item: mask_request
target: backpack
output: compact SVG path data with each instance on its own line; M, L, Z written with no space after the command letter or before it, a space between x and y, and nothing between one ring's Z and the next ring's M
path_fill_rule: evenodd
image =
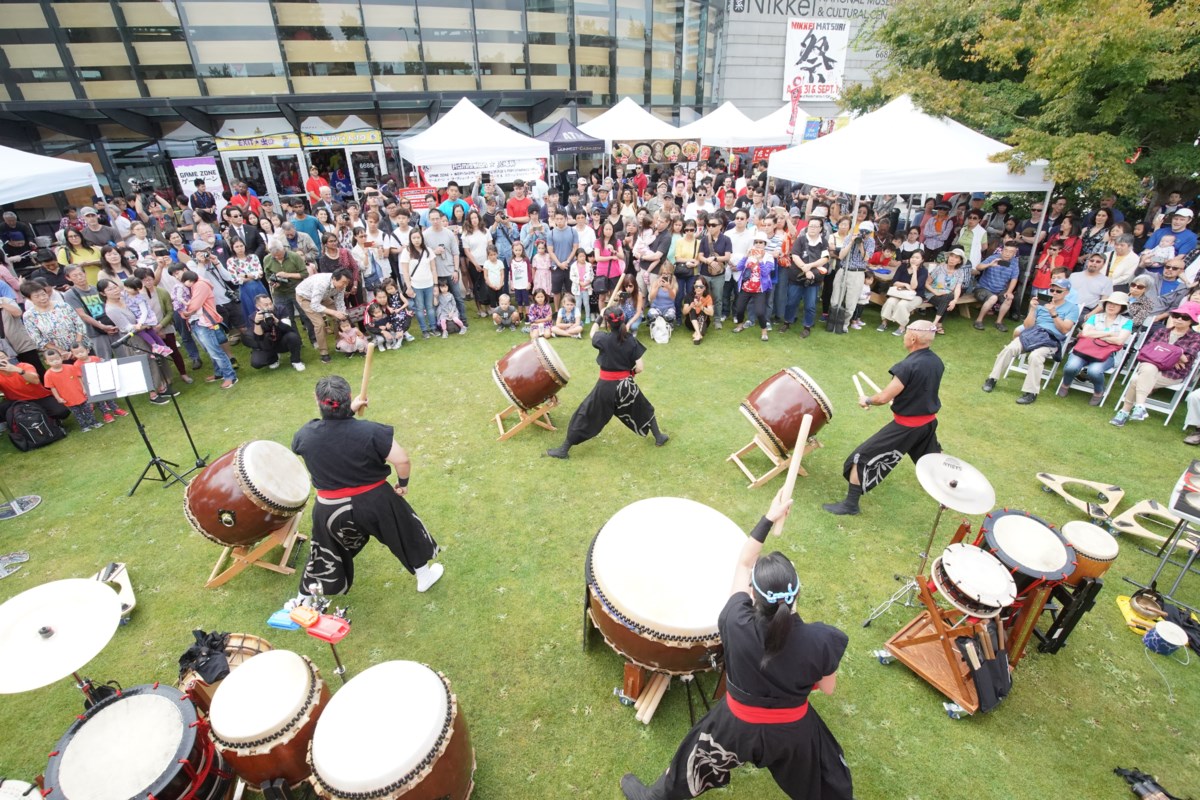
M45 446L66 437L66 432L58 421L48 416L40 406L34 403L21 401L12 404L6 412L6 423L11 441L18 450L25 452Z

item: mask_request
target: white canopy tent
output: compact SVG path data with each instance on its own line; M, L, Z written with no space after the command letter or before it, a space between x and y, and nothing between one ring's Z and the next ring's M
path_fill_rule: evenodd
M526 136L503 125L487 115L466 98L462 98L454 107L426 130L414 136L398 139L397 154L408 162L421 166L457 162L549 158L549 143Z
M796 117L797 131L788 137L787 130L791 117L792 105L788 103L758 120L755 124L765 132L779 137L782 144L791 144L796 141L802 139L804 124L811 114L802 107L798 107Z
M726 148L783 145L790 144L791 138L786 135L786 119L783 126L776 130L752 120L734 106L731 101L727 101L697 121L677 129L676 136L680 139L694 139L710 147Z
M86 186L92 187L94 196L103 194L92 165L85 163L44 156L0 146L0 205L68 189Z
M652 140L678 140L680 129L656 117L630 98L625 96L620 102L594 119L578 126L581 131L594 138L605 140L607 149L611 151L613 141Z

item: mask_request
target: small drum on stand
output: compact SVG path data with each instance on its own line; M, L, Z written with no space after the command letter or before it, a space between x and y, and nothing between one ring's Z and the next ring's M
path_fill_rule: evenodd
M1043 583L1054 585L1065 581L1075 569L1076 554L1072 546L1047 521L1023 511L1005 509L991 512L986 516L975 544L996 556L1012 574L1018 590L1018 605Z
M263 782L282 778L295 787L311 774L305 757L315 726L329 698L329 691L309 658L284 650L271 650L252 657L224 679L213 696L209 716L213 740L238 776L255 788Z
M133 687L98 703L78 719L56 745L45 774L45 797L55 800L122 800L151 797L161 800L215 800L224 797L233 779L208 735L206 722L199 718L191 701L176 688L156 684Z
M1068 586L1077 587L1087 578L1101 579L1111 566L1119 554L1119 543L1109 532L1098 526L1084 521L1072 521L1063 525L1060 531L1063 537L1075 551L1077 567L1065 581Z
M309 781L319 796L328 800L355 800L363 798L418 800L467 800L472 794L475 759L466 722L447 678L424 665L409 661L389 661L371 667L351 679L331 700L317 724L309 755L312 774Z
M1016 600L1016 586L1013 578L996 557L976 546L959 543L949 545L940 557L934 560L931 571L931 577L935 586L946 601L967 616L982 619L995 618Z
M686 499L663 497L636 501L617 512L594 537L585 562L585 647L589 636L588 619L600 631L609 647L626 658L625 695L636 700L642 693L643 670L670 676L685 676L722 667L724 650L717 628L718 617L727 602L739 553L746 539L741 529L723 514L703 504Z
M569 382L569 372L549 342L539 338L514 347L495 364L492 371L493 378L510 405L494 417L500 433L499 440L506 440L531 423L549 430L556 430L548 416L549 411L558 405L557 392ZM504 419L515 413L520 420L512 429L505 430Z
M805 455L821 446L815 436L833 417L832 403L814 380L797 366L780 371L753 390L739 409L755 429L755 435L751 442L726 459L733 461L751 481L750 489L761 485L789 467L791 455L804 415L813 416L809 438L804 450ZM757 447L775 466L761 476L755 476L743 463L742 458ZM799 473L808 476L802 467Z
M244 633L230 633L223 651L231 672L254 655L273 649L272 645L261 637ZM190 697L202 713L208 714L213 694L221 684L221 680L209 685L196 671L188 670L180 679L178 687Z

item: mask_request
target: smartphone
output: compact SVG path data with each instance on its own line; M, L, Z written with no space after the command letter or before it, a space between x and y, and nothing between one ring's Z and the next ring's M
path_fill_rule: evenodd
M491 183L491 178L490 173L484 171L481 175L481 180L483 184Z

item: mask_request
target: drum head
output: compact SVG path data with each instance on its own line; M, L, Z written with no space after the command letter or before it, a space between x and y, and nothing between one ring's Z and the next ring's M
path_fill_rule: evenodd
M1011 575L996 557L976 546L960 543L951 545L944 551L941 560L946 577L965 595L983 606L994 608L1005 608L1016 600L1016 585Z
M1119 545L1115 537L1107 531L1091 523L1077 520L1064 524L1060 532L1070 545L1079 553L1099 561L1114 561L1119 553Z
M57 771L58 797L94 800L128 800L154 788L157 781L166 774L173 774L178 770L177 760L186 756L185 737L194 741L194 734L186 727L192 720L185 719L183 702L187 702L177 690L171 689L179 698L174 699L160 688L153 693L128 693L98 707L58 748L61 758Z
M2 779L0 782L0 800L39 800L41 796L40 792L36 791L33 785L25 782L13 779Z
M1017 512L998 516L993 521L988 542L999 550L996 554L1007 564L1020 568L1023 573L1045 578L1061 577L1064 572L1069 572L1073 554L1069 554L1066 545L1056 532L1040 521L1030 516Z
M286 447L276 442L267 440L255 440L245 444L240 448L239 461L245 477L262 496L270 502L285 508L303 507L308 499L311 487L308 473L302 461Z
M252 742L270 734L282 731L302 710L309 698L312 676L308 662L298 654L284 650L271 650L251 657L230 673L220 684L212 698L209 716L214 734L226 742L236 744Z
M786 370L792 377L804 385L824 412L826 417L827 422L832 420L833 414L833 410L832 403L814 379L798 367L789 367Z
M715 636L718 616L727 602L739 552L746 538L741 529L723 514L701 503L681 498L660 497L638 501L620 510L599 530L591 552L591 575L609 603L626 617L656 632L687 637Z
M565 384L569 381L569 373L565 365L549 342L543 339L538 339L533 341L540 355L545 361L549 370L553 373L556 378L561 379L555 381Z
M1174 647L1184 647L1188 646L1189 640L1187 635L1183 628L1177 624L1166 620L1161 620L1155 624L1154 629L1163 640Z
M317 723L311 746L311 758L314 775L340 794L367 793L380 790L402 780L430 756L450 723L448 689L442 679L427 666L412 661L389 661L371 667L354 677L331 698Z

